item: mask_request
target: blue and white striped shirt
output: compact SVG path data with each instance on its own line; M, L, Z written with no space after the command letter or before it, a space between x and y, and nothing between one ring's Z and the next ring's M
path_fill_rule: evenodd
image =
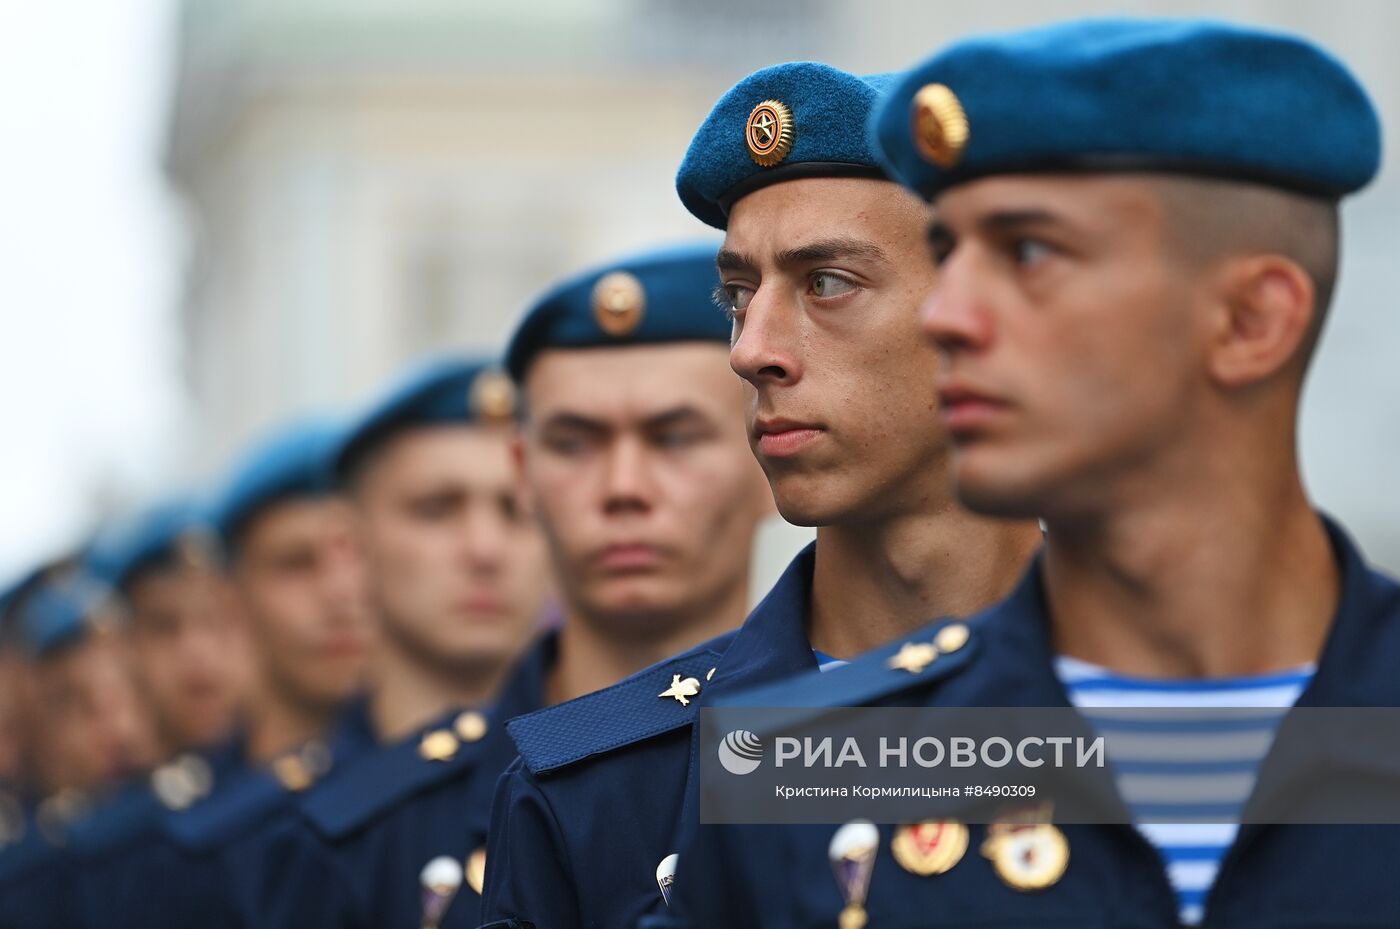
M1241 814L1280 722L1310 682L1315 669L1312 665L1274 674L1234 678L1166 681L1125 677L1098 666L1063 656L1056 659L1056 670L1071 700L1095 729L1108 737L1108 756L1114 767L1120 795L1138 821L1138 830L1163 854L1169 879L1178 896L1180 918L1186 925L1197 925L1203 917L1205 901L1223 857L1234 840ZM1184 710L1174 720L1172 708Z

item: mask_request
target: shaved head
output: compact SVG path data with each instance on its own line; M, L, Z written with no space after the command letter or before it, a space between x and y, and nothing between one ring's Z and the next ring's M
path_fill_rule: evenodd
M1161 175L1152 181L1165 207L1166 241L1188 268L1198 271L1230 258L1267 254L1282 256L1300 267L1312 280L1315 292L1313 319L1309 333L1300 348L1300 360L1304 368L1314 352L1336 282L1339 262L1340 230L1338 207L1335 202L1263 186L1230 181Z

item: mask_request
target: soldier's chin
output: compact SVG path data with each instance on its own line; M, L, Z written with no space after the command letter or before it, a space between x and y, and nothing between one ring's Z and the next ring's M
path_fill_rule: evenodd
M859 489L845 486L839 475L812 473L790 473L770 481L776 508L785 521L795 526L818 527L844 522L851 517L853 507L858 507Z
M695 616L697 607L704 602L703 592L692 589L688 584L654 579L649 583L624 587L611 585L606 589L596 591L590 599L591 607L588 611L594 619L610 628L614 633L627 635L642 640L671 635Z
M956 496L965 508L982 516L1022 519L1038 517L1045 510L1043 496L1023 480L1016 480L1007 475L999 475L961 463L953 471Z

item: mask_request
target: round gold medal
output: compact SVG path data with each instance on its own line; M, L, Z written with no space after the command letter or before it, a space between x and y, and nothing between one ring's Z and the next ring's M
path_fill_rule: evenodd
M891 851L897 863L911 873L922 876L930 876L944 873L956 865L964 855L969 841L969 830L965 825L954 820L928 820L916 824L900 826L895 832L891 844Z
M999 877L1010 886L1021 891L1042 890L1058 882L1066 870L1069 858L1069 845L1063 833L1053 825L1041 824L1011 828L991 833L982 846L982 854L990 859Z

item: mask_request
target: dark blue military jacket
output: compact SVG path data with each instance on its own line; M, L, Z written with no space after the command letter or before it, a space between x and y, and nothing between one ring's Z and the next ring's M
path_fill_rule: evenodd
M164 819L160 840L150 843L138 860L143 874L134 888L141 902L120 914L110 914L102 926L129 925L143 929L244 929L242 901L258 895L270 875L259 852L259 835L290 814L300 793L277 776L273 766L247 767L240 745L233 750L239 762L223 776L211 794L188 810ZM318 774L324 778L373 746L373 738L364 704L355 700L343 714L328 745L331 768Z
M966 854L947 873L925 877L904 870L890 854L891 827L884 826L865 905L870 929L913 927L1099 927L1159 929L1178 926L1177 902L1158 852L1132 826L1060 826L1071 847L1067 869L1057 883L1038 891L1018 891L998 878L990 861L979 853L987 830L973 825ZM1244 826L1227 854L1207 902L1203 926L1284 929L1400 926L1400 826ZM759 688L724 702L741 706L1069 706L1056 673L1038 559L1010 598L968 622L973 634L966 647L934 661L917 674L889 667L889 660L905 642L928 642L940 625L931 626L819 677L807 674L780 687ZM670 909L642 926L786 929L835 925L844 903L827 856L835 826L707 826L697 826L684 844ZM1342 573L1343 593L1316 673L1298 706L1400 706L1400 586L1368 568L1341 529L1328 525Z
M74 871L68 864L68 858L57 836L48 835L40 828L33 807L22 806L19 817L7 824L5 840L0 846L0 929L27 929L38 926L54 929L74 926L76 917L69 898Z
M806 633L815 546L809 546L799 554L740 629L645 670L609 688L521 718L508 727L522 755L500 780L491 824L483 920L507 927L530 922L542 929L631 926L640 916L664 906L656 875L660 861L677 850L681 823L691 816L697 706L731 689L777 680L817 667Z
M546 672L555 659L556 637L550 634L527 652L486 717L486 728L473 738L457 738L459 711L454 711L413 737L360 758L348 770L305 796L297 817L268 848L271 870L279 875L279 886L258 905L251 924L268 929L418 927L427 924L420 874L427 863L444 855L466 870L465 879L446 902L439 926L469 928L477 924L481 870L492 795L498 776L516 755L505 729L506 721L542 706ZM435 732L440 739L450 733L449 751L427 758L420 749Z
M104 805L71 829L66 852L75 874L71 903L78 924L105 929L120 929L124 926L147 928L150 924L148 905L152 886L161 880L159 845L163 842L167 823L174 810L196 802L216 789L241 766L241 744L231 739L227 744L203 754L185 754L150 775L128 783ZM183 787L184 793L171 793L162 801L154 785L161 773L191 765L202 765L206 782Z

